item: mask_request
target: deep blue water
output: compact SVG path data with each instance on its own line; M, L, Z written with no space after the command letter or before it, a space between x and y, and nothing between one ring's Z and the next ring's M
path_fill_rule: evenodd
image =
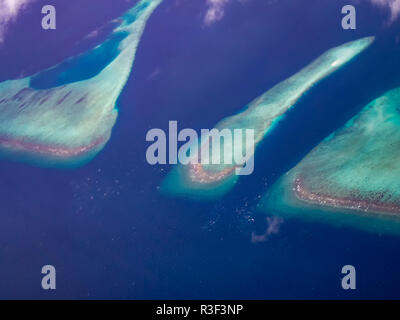
M400 33L399 23L385 27L385 14L365 2L358 5L358 28L354 31L342 31L340 9L347 1L315 0L248 1L245 6L234 0L227 9L224 19L208 28L201 26L206 7L204 1L165 1L150 18L138 50L132 74L119 100L119 118L107 147L91 162L82 168L71 170L43 169L4 160L0 161L0 202L0 298L128 298L132 299L165 298L251 299L280 298L399 298L400 278L400 238L294 219L284 221L279 232L262 243L251 243L251 232L264 233L268 214L256 211L259 198L278 177L289 169L323 138L343 124L373 98L400 84L400 46L394 39ZM180 128L210 128L222 118L234 113L275 84L293 74L326 50L347 41L370 35L378 35L377 42L356 60L312 89L257 150L254 174L240 179L236 187L223 198L210 202L196 202L162 196L157 189L171 167L151 167L145 162L146 132L153 127L167 129L169 120L177 120ZM82 40L88 33L124 12L130 5L124 1L96 0L96 11L91 0L84 0L76 7L61 1L54 1L58 11L57 31L45 33L39 28L41 1L32 5L13 27L0 50L0 80L32 74L85 50L105 39L110 28L105 24L97 38ZM48 293L40 288L41 266L51 264L57 268L57 289ZM357 268L357 290L347 292L340 287L341 267L348 263Z

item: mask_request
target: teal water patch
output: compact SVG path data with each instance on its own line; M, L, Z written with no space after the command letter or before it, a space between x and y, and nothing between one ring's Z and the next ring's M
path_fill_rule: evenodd
M110 35L108 39L100 45L85 53L68 59L53 68L48 69L36 74L31 78L30 85L31 89L41 90L59 86L71 83L89 79L97 75L118 56L121 51L119 48L120 44L130 33L125 32L118 32Z
M271 215L275 215L283 218L309 222L310 223L317 223L328 224L338 229L345 228L352 228L376 234L383 234L396 236L400 236L400 219L394 219L382 214L372 214L362 211L355 214L351 210L341 209L337 209L330 207L317 206L300 200L292 193L293 186L289 182L290 180L286 175L276 182L273 186L265 195L257 206L258 211Z
M124 24L130 24L135 21L140 14L148 8L151 3L150 1L143 1L139 3L134 8L130 10L125 14L123 16Z
M46 167L75 167L86 163L95 157L103 148L110 138L118 113L115 106L131 72L137 48L147 22L153 12L162 0L142 0L136 5L142 9L145 2L145 9L140 10L134 21L116 26L106 41L90 51L69 59L54 67L32 76L21 79L0 82L0 156Z
M233 187L239 176L232 175L222 182L215 182L211 188L204 188L203 184L192 181L188 176L184 168L180 166L171 171L168 176L163 182L160 189L161 193L168 196L178 196L197 201L208 201L216 199L224 195Z
M293 76L279 83L259 97L254 100L239 112L220 121L215 128L221 131L228 128L232 133L235 129L248 130L254 131L254 143L253 148L249 148L247 144L239 139L233 143L223 155L233 160L238 155L246 155L248 161L254 156L254 149L277 125L282 119L288 110L295 106L301 97L317 83L345 65L372 44L374 37L368 37L350 42L328 50ZM165 186L171 186L170 194L194 196L192 195L197 194L202 197L207 194L211 197L219 196L231 189L238 178L233 178L240 168L233 162L226 164L220 155L221 164L193 165L179 165L171 171L179 170L179 175L173 172L165 179L172 179L174 183L165 182ZM210 159L202 158L202 162L211 163ZM174 177L181 176L181 183ZM219 148L223 150L223 143Z
M400 220L400 113L398 108L400 101L400 88L390 91L371 102L341 128L327 137L292 169L279 180L268 193L263 203L266 208L300 217L305 216L332 223L342 223L376 232L383 232L398 233Z

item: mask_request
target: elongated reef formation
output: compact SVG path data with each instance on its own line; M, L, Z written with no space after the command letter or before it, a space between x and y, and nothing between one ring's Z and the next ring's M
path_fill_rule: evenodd
M68 59L55 66L23 79L11 80L0 83L0 155L42 166L78 166L92 159L104 146L110 138L112 129L116 121L118 112L115 106L118 98L127 81L132 68L137 48L147 21L155 8L160 4L162 0L143 0L122 16L111 34L104 42L89 51Z
M254 156L254 149L271 131L289 109L293 107L300 98L314 85L343 66L368 47L374 42L374 37L367 37L341 45L327 51L293 76L279 83L262 95L247 105L242 111L219 122L215 128L221 131L229 129L232 133L235 129L248 130L254 130L254 145L250 146L243 140L236 140L229 146L224 145L225 140L221 139L220 164L214 164L210 161L186 165L178 165L167 177L162 188L166 193L187 196L212 198L217 197L225 193L234 185L238 178L238 174L245 167L238 167L233 160L227 164L222 160L226 157L233 159L238 155L246 155L248 159Z
M314 213L314 217L325 217L332 213L342 212L348 216L371 217L392 221L391 226L397 225L400 219L400 87L386 93L370 103L344 126L329 136L309 153L302 161L281 178L277 182L268 193L263 204L270 210L301 215L306 211ZM365 219L365 224L372 220Z

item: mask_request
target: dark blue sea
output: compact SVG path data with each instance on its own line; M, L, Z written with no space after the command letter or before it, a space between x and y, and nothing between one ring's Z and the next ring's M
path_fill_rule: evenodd
M367 1L357 2L357 30L342 30L340 9L350 1L332 0L229 1L224 17L210 26L205 26L206 0L165 0L149 19L139 46L131 75L118 101L119 117L108 144L91 162L77 169L46 169L4 159L0 161L0 298L69 299L319 299L400 298L400 237L298 219L283 219L277 233L271 235L263 242L252 243L252 234L263 234L268 226L266 218L272 214L257 209L260 198L277 179L299 161L325 137L342 125L373 99L400 85L400 22L387 23L389 13L373 6ZM197 201L163 195L158 189L172 166L151 166L146 161L146 132L153 128L167 129L169 120L177 120L179 128L211 128L223 118L233 114L274 85L292 75L328 49L349 41L371 35L377 36L376 42L351 63L313 87L257 149L254 174L239 179L238 184L224 197L210 201ZM105 22L117 18L136 1L108 0L52 1L57 10L57 30L43 31L40 24L44 1L38 0L26 8L10 26L5 41L0 46L0 81L27 76L59 63L102 42L111 31ZM57 290L44 291L41 287L41 268L49 263L57 269ZM357 268L357 289L345 291L341 286L341 267L350 264ZM100 30L96 37L86 37L94 30Z

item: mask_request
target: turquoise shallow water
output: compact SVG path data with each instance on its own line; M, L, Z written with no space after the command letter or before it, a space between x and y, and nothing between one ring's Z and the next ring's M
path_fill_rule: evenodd
M385 232L399 234L398 200L399 190L397 167L399 139L397 135L399 126L399 89L395 88L374 99L342 127L327 137L293 168L279 179L268 193L263 202L266 210L283 212L287 211L298 217L311 216L324 220L329 217L328 221L338 224L349 222L352 226L380 233Z
M110 138L112 129L116 121L118 112L116 107L117 101L129 77L135 58L136 51L147 22L153 12L162 0L142 0L124 14L125 20L121 18L107 39L93 49L67 59L59 64L28 77L0 82L0 114L0 151L3 156L45 167L61 167L70 166L75 167L87 163L102 149Z
M119 32L114 34L100 46L93 49L86 53L69 59L53 68L44 71L37 74L31 79L30 84L33 89L46 89L88 79L97 75L110 63L116 58L119 53L118 47L123 39L127 37L128 33L124 32Z
M248 141L248 136L237 141L232 140L224 154L219 156L219 164L210 164L210 158L215 156L214 154L204 157L202 153L200 164L197 159L195 164L178 167L166 181L163 188L170 194L185 195L196 195L200 198L204 196L209 198L218 197L229 190L238 179L240 175L248 175L252 173L254 166L253 160L256 146L264 139L268 139L268 134L277 127L290 109L295 107L296 103L314 86L331 74L348 64L371 45L376 40L372 36L355 40L330 49L323 53L309 64L305 66L299 71L267 91L261 96L256 98L238 113L223 119L214 127L221 131L228 130L233 137L235 128L243 130L253 130L252 141ZM246 155L246 165L236 168L237 164L231 160L238 155ZM221 150L226 147L225 137L220 146ZM212 143L212 151L216 140L213 136ZM201 145L197 148L202 150L205 146ZM228 157L229 165L225 161L225 157Z
M265 1L233 2L220 22L211 28L204 28L202 18L206 8L202 1L165 2L154 14L148 24L139 45L133 71L118 101L119 119L105 148L88 165L72 170L44 169L2 159L0 163L1 187L0 250L2 258L0 296L7 298L118 298L141 299L206 298L210 299L315 298L399 298L400 279L399 236L365 231L346 225L284 216L276 233L270 234L265 242L252 243L252 234L263 235L269 227L266 217L272 218L277 212L260 211L257 205L274 182L299 161L325 137L345 123L371 100L399 85L399 47L395 39L400 26L384 27L386 15L366 2L359 4L359 29L347 33L339 28L337 14L346 2L313 0L301 5L291 0L283 0L272 4ZM353 63L322 81L308 92L259 146L256 153L254 174L243 178L224 196L207 202L184 198L172 198L159 192L160 186L172 167L152 167L145 162L146 132L151 128L167 129L169 120L177 120L181 127L208 128L227 116L233 114L268 88L289 77L327 49L372 34L377 36L376 43ZM124 1L97 0L95 13L90 1L81 4L79 16L66 2L54 0L60 11L66 9L65 20L60 19L56 34L36 32L30 25L37 25L35 11L28 11L11 32L6 46L0 47L0 79L7 79L20 74L33 74L100 43L107 35L81 42L87 34L120 15L130 6ZM58 289L50 294L40 289L41 267L50 263L57 268ZM340 288L341 266L352 263L358 270L358 289L351 293ZM74 80L86 77L100 67L100 63L88 72L71 76ZM77 20L79 27L70 28Z

